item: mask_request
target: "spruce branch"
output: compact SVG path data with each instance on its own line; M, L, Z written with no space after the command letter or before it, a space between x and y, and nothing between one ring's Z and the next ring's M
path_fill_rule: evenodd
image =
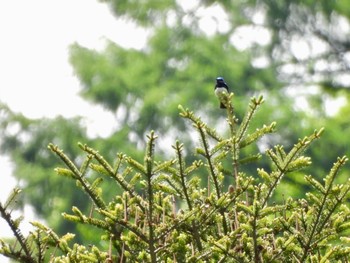
M86 145L79 143L78 142L78 146L83 150L94 157L98 163L102 166L109 176L116 180L121 187L132 195L134 194L134 191L131 185L126 182L123 177L121 177L118 173L120 165L120 164L125 157L123 156L119 156L119 161L117 162L116 169L113 169L111 165L104 159L102 155L98 153L99 152Z
M34 242L35 242L37 249L37 262L44 262L45 256L45 250L47 249L46 245L41 239L41 231L36 231L35 236Z
M216 192L216 199L220 199L221 195L221 191L219 185L218 175L215 170L215 166L211 156L210 153L210 147L207 141L207 139L204 130L205 124L204 126L203 122L198 121L195 125L200 134L201 141L203 145L204 150L206 159L208 164L209 172L211 176L212 181L213 181ZM224 233L227 233L228 229L226 218L224 211L220 211L222 218L222 226L223 224Z
M188 174L185 171L185 163L183 157L182 150L183 152L183 144L179 143L177 140L174 146L172 146L175 150L177 158L178 169L175 171L178 171L178 177L180 178L180 182L182 189L182 191L185 197L186 202L190 211L191 211L193 207L192 205L192 201L188 192L189 189L186 182L187 178L186 178Z
M262 137L267 134L275 132L276 124L277 123L273 122L269 125L263 125L263 127L259 129L257 129L251 134L246 136L241 140L239 144L240 148L243 148L255 142Z
M216 174L215 167L213 162L212 157L210 153L210 147L206 137L206 134L204 129L205 125L201 122L197 122L195 125L195 126L198 131L199 132L204 151L204 155L206 159L208 166L209 172L212 180L214 184L215 189L217 198L220 198L221 194L221 193L218 180L218 175Z
M138 225L133 224L127 220L123 219L121 219L110 213L109 211L105 210L99 210L99 214L100 213L105 216L111 220L106 229L107 229L115 224L120 225L126 229L130 230L132 232L143 241L146 243L150 242L149 241L148 237L144 234L140 230L137 226ZM96 224L99 225L99 224L100 223Z
M239 141L236 137L232 137L230 141L231 145L232 158L233 162L232 167L233 165L233 176L235 181L235 185L236 189L239 189L240 187L238 176L239 172L238 170L239 164L239 151L240 153Z
M236 136L236 125L238 121L236 117L234 112L234 108L232 102L233 96L234 98L234 93L226 94L228 93L223 93L223 103L226 107L227 113L227 121L230 128L231 136L231 137Z
M196 169L201 166L201 162L195 161L191 166L186 168L185 161L183 157L183 145L178 141L176 141L175 145L172 146L175 151L177 159L177 169L172 168L168 166L166 170L173 174L174 181L167 179L167 181L176 191L181 198L183 196L186 201L189 211L193 211L194 206L193 203L193 199L191 195L190 191L193 192L193 187L187 181L187 177ZM199 234L198 225L197 220L193 220L192 225L193 229L192 233L197 247L199 251L203 250Z
M313 134L298 141L290 151L287 155L282 146L276 146L274 151L270 149L266 151L267 156L269 157L271 161L275 164L277 168L276 172L271 173L272 179L270 182L269 189L266 194L261 205L265 206L268 200L271 196L273 192L276 188L279 182L284 175L292 170L298 169L310 164L309 158L299 157L310 145L314 140L319 139L323 131L323 128L318 131L314 131Z
M262 105L264 101L263 96L261 96L257 98L252 98L249 105L249 108L240 125L238 129L236 134L232 134L232 136L236 137L238 139L236 139L239 144L241 143L246 133L254 115L259 107L260 106ZM274 128L274 125L271 125L273 126L269 129Z
M196 128L197 123L202 123L203 129L212 139L219 142L223 140L223 138L217 134L217 132L202 121L199 117L195 116L193 112L186 108L185 110L182 105L178 105L178 109L180 110L180 116L184 118L189 119Z
M232 156L233 176L235 180L235 186L237 189L240 188L238 176L239 170L239 165L254 159L259 158L259 155L255 155L254 157L244 160L240 160L240 149L254 142L264 135L273 132L275 127L275 123L273 123L268 126L263 126L263 128L257 130L251 135L246 135L249 125L252 121L254 115L259 107L264 101L262 95L258 98L252 98L250 102L248 110L245 115L241 123L236 130L237 119L234 115L233 107L231 101L227 106L228 122L231 131L230 146ZM227 98L230 102L232 99L233 95L232 92Z
M59 147L50 143L48 147L53 152L60 158L73 173L74 177L81 186L86 194L88 194L88 195L96 206L102 209L106 207L106 206L100 195L96 190L92 188L90 184L84 177L84 175L64 153L63 151L58 148Z
M2 206L4 210L7 210L16 203L16 200L18 196L21 192L21 189L20 189L16 187L17 188L12 189L12 190L7 198L5 202Z
M152 178L154 174L153 168L154 162L154 155L155 141L157 138L153 130L148 136L147 135L148 140L144 162L146 179L147 181L147 189L148 211L147 215L148 229L148 243L150 254L151 262L154 263L158 260L156 258L155 247L154 222L153 221L154 199L154 193L152 181Z
M33 235L35 240L42 245L45 244L48 246L51 246L57 248L63 253L65 254L70 252L71 248L69 247L68 242L72 240L75 236L75 235L69 233L61 237L59 237L59 235L54 232L54 230L37 221L31 222L31 224L37 229L34 233ZM46 236L41 235L46 233Z
M332 189L334 189L334 185L333 185L335 178L339 171L342 166L347 162L348 158L344 156L344 157L338 159L334 164L330 172L325 179L324 191L320 190L321 199L315 203L316 205L316 213L313 217L312 224L310 231L307 231L307 238L305 244L303 244L303 253L301 257L302 262L306 260L314 243L316 244L320 242L320 240L315 240L315 237L320 234L323 230L326 224L330 224L330 219L336 209L341 203L343 199L349 192L350 188L348 187L347 191L340 199L338 195L337 201L330 205L329 200L335 199L331 197L332 193Z
M7 211L7 208L12 205L15 201L16 197L20 192L20 189L16 188L15 188L10 195L4 205L0 202L0 215L7 223L11 229L12 232L15 237L21 248L20 250L16 251L12 250L11 248L9 252L8 250L6 255L9 256L13 258L20 258L24 261L21 262L36 262L35 258L32 255L32 251L26 239L23 235L19 227L19 224L22 219L16 220L13 219L10 212Z
M93 157L94 156L90 154L88 155L87 155L83 163L80 168L80 171L83 176L85 175L90 164Z

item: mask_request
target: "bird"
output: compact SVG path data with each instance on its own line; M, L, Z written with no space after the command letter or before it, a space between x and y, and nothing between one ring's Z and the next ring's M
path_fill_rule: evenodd
M220 107L221 109L225 109L226 107L224 103L222 101L223 93L227 93L229 92L229 88L225 81L223 77L217 77L216 80L216 84L214 89L215 93L215 95L219 98L220 102Z

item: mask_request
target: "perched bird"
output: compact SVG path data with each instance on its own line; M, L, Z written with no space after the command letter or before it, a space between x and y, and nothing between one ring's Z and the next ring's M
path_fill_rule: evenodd
M229 92L229 88L225 81L222 77L217 77L216 80L215 91L215 95L219 98L220 102L220 109L221 107L223 109L227 107L222 103L222 99L223 93L227 93Z

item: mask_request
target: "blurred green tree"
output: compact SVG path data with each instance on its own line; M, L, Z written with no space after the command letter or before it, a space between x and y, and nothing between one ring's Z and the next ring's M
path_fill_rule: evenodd
M345 73L349 66L349 27L350 10L345 1L286 1L282 0L246 1L190 1L163 1L149 0L141 1L111 0L106 2L118 19L130 20L150 32L146 47L140 50L123 48L110 40L103 51L87 49L77 43L72 45L70 60L82 86L81 95L86 99L102 106L115 115L116 128L111 136L102 140L98 138L88 138L85 128L80 119L65 119L61 117L54 119L31 120L13 112L5 106L1 106L0 122L1 128L1 150L12 157L16 168L14 174L26 187L25 196L43 218L61 234L68 232L70 226L58 219L60 211L67 211L76 201L83 205L85 196L80 195L61 180L50 177L57 161L43 149L51 142L60 145L69 156L78 156L75 141L87 142L112 159L121 151L141 158L146 134L152 129L156 130L164 142L162 149L163 154L167 154L167 137L183 138L184 122L178 121L178 104L189 105L205 120L209 119L215 127L220 127L225 118L213 93L215 77L223 75L237 99L235 107L238 116L242 115L250 96L262 93L270 102L259 114L257 126L275 119L281 127L289 127L280 131L280 137L270 136L259 143L262 151L270 145L281 142L285 145L291 144L301 136L300 127L304 128L303 134L309 130L326 125L329 118L325 109L325 103L335 95L335 89L348 87ZM332 122L332 130L324 135L335 145L344 144L343 127L349 125L341 118L334 118ZM330 146L327 141L310 154L315 162L321 162L314 167L322 167L323 158L334 159L348 149L340 149L326 156L319 153ZM140 153L127 147L126 140L135 144ZM285 186L292 192L302 188ZM184 142L190 150L190 140Z

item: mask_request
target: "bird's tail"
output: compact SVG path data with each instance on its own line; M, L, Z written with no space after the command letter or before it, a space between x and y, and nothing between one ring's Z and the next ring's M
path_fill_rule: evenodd
M221 109L226 109L226 107L221 101L220 106Z

